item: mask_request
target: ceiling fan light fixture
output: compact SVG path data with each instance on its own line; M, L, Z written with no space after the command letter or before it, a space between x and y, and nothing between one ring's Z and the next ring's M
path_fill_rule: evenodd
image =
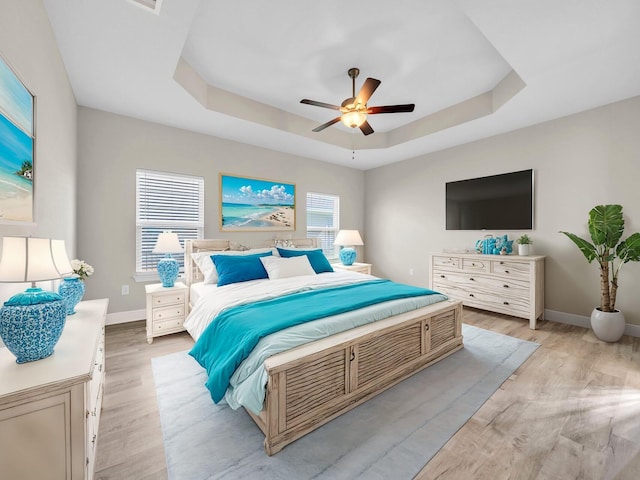
M367 116L365 112L355 110L357 111L352 111L344 113L341 117L341 120L344 125L351 128L358 128L367 120Z

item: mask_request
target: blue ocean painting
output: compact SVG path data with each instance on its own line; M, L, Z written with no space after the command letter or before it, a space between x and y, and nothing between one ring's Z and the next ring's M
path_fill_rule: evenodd
M264 180L221 175L221 224L223 229L290 230L294 229L295 215L295 185Z
M4 62L0 58L0 220L31 222L33 218L33 152L34 148L33 129L33 97Z

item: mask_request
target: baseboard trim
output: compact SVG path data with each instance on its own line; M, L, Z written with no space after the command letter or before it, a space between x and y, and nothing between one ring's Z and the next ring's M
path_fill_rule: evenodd
M546 320L554 321L560 323L572 325L590 329L590 317L545 309L544 318ZM640 337L640 325L630 324L626 323L624 334L635 337Z
M142 320L146 319L146 309L140 309L138 310L128 311L111 313L107 314L106 321L106 325L112 325Z

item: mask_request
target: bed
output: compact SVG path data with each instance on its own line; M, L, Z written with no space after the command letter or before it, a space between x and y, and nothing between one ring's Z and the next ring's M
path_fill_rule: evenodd
M230 391L243 389L229 387L226 398L234 409L242 405L265 435L264 448L268 455L275 454L288 444L423 369L462 348L461 321L462 309L461 302L444 298L434 303L378 319L389 305L404 305L405 300L395 300L364 307L356 313L369 322L326 336L265 357L256 357L260 365L253 376L258 377L263 389L260 407L250 403L234 405L235 400L228 396ZM196 341L204 333L194 326L207 310L207 301L214 305L218 300L212 297L223 293L213 285L202 286L203 274L191 254L242 253L243 247L229 240L209 240L185 241L185 277L190 293L190 312L185 325ZM329 282L360 289L386 287L385 280L357 273L335 271L305 278L309 285ZM291 285L293 278L273 281L261 280L246 282L242 288L257 284L256 290ZM315 239L288 239L286 247L303 249L316 247ZM337 323L342 315L332 315L315 322ZM427 301L422 297L416 297L408 302ZM270 289L265 298L271 298L275 295ZM274 247L273 242L259 247Z

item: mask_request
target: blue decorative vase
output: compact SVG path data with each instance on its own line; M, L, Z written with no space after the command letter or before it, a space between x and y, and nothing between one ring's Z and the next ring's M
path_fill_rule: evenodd
M354 263L357 254L355 248L349 247L344 247L340 250L339 257L343 265L348 266L352 265Z
M76 305L82 300L85 292L85 284L79 277L64 277L59 287L58 292L65 302L66 310L66 315L72 315L76 313L75 310Z
M177 260L174 259L170 253L167 253L164 258L159 261L157 268L160 279L163 287L167 288L169 287L173 287L176 280L178 276L179 270L179 266Z
M29 288L25 292L15 295L8 300L0 310L0 336L8 349L15 355L17 364L43 359L51 355L60 337L65 324L66 316L65 304L61 296L53 292L44 291L39 288Z

